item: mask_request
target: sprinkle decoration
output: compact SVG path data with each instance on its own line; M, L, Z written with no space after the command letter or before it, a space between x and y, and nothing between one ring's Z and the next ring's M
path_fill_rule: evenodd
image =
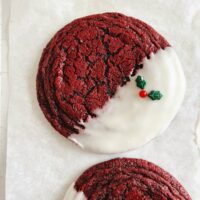
M161 91L157 91L153 90L149 92L151 93L147 94L149 95L147 96L153 100L160 100L162 97L163 95L159 92Z
M139 89L144 89L146 85L146 82L143 77L139 75L138 77L137 75L136 82L137 87L141 88Z
M135 81L136 81L137 88L138 86L141 89L143 89L139 92L139 96L142 98L144 98L148 96L150 99L154 101L155 100L160 100L163 96L161 92L157 90L151 90L148 94L146 90L144 90L145 86L146 86L146 82L142 76L138 75Z
M139 92L139 96L142 98L144 98L148 96L148 92L147 94L146 90L142 90Z

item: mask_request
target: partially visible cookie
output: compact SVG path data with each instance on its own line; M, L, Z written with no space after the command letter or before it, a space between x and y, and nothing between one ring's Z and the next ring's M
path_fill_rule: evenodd
M167 172L154 164L147 161L141 159L123 158L117 158L95 165L84 172L69 188L65 196L64 200L88 200L95 200L99 199L104 200L104 199L117 200L191 200L191 198L187 192L179 182L172 176Z
M137 19L118 13L105 13L89 16L77 19L68 24L55 34L44 50L39 65L37 77L37 95L39 104L46 118L59 133L73 141L80 146L91 151L107 153L115 153L125 151L136 148L146 143L156 136L166 128L178 110L183 98L185 86L185 79L178 59L173 49L167 41L163 37L147 24ZM137 78L141 76L141 81Z

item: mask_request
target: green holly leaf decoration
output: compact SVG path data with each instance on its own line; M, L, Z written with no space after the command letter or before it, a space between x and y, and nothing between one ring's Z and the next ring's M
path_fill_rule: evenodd
M157 91L153 90L149 92L151 93L148 94L149 98L151 98L153 100L160 100L163 96L160 91Z
M139 75L138 77L137 75L136 81L135 79L137 87L141 88L139 89L144 89L146 85L146 82L143 77Z
M143 92L143 90L145 88L146 84L146 82L142 76L138 75L136 79L135 80L137 87L140 87L138 88L142 89L140 92L139 94L140 94L141 97L143 98L147 96L147 93L146 94L144 97L143 94L143 93L142 94L141 91ZM161 92L156 90L153 90L148 93L148 97L152 100L160 100L163 96ZM144 91L146 92L145 90Z

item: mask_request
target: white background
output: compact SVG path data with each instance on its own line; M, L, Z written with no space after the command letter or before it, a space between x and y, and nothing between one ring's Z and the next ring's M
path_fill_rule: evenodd
M7 120L8 90L8 62L7 64L8 58L8 50L7 46L8 40L8 36L7 32L8 32L9 11L10 0L2 0L1 5L0 13L1 19L1 24L0 28L1 32L0 49L1 54L0 55L1 64L0 67L0 200L4 200L5 190L5 179L6 151L6 133Z
M195 141L195 125L199 106L200 88L200 54L200 2L197 0L168 1L154 0L149 1L123 0L98 1L86 0L36 0L32 1L24 0L11 0L11 14L9 24L9 103L7 141L6 193L6 199L11 200L36 200L59 200L63 198L65 191L72 180L88 167L98 162L119 156L134 157L144 158L159 165L175 176L186 188L194 200L200 200L200 156ZM119 155L101 155L85 152L58 134L57 134L44 117L37 103L35 87L35 80L39 59L43 48L56 31L75 18L87 15L108 11L116 11L142 19L151 25L171 43L177 52L183 66L187 82L187 89L185 98L182 106L178 114L164 134L157 138L140 149Z

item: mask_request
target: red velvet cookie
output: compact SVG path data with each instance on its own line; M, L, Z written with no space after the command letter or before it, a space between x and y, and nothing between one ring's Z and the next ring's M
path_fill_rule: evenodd
M64 200L75 200L76 198L81 200L86 199L94 200L101 199L109 199L136 200L191 200L190 196L180 183L173 177L168 173L159 167L147 161L140 159L122 158L118 158L95 165L84 172L78 179L75 183L73 183L67 192Z
M40 61L37 79L37 93L39 103L46 117L54 127L57 130L63 135L67 137L73 133L79 134L79 129L85 129L81 122L82 121L86 122L89 116L96 117L94 110L98 108L102 108L106 102L116 93L117 87L124 85L129 79L130 73L135 74L138 68L142 67L140 64L144 57L149 56L151 52L156 52L159 48L164 48L169 45L167 41L146 24L136 19L117 13L103 13L105 14L93 15L75 20L56 33L44 50Z
M82 147L94 151L109 153L125 151L143 145L165 129L177 111L183 97L184 78L175 54L166 40L152 28L148 25L140 20L117 13L105 13L89 16L77 19L68 24L55 34L44 50L40 60L37 78L37 96L39 104L46 118L57 131L64 136L75 142ZM136 74L144 71L144 77L148 82L146 88L150 91L144 91L140 92L139 88L135 85ZM153 89L160 89L164 96L160 102L151 102L163 96L159 92ZM152 123L157 123L152 130ZM147 124L140 127L140 123ZM149 67L153 70L149 72ZM181 80L182 85L178 84Z

